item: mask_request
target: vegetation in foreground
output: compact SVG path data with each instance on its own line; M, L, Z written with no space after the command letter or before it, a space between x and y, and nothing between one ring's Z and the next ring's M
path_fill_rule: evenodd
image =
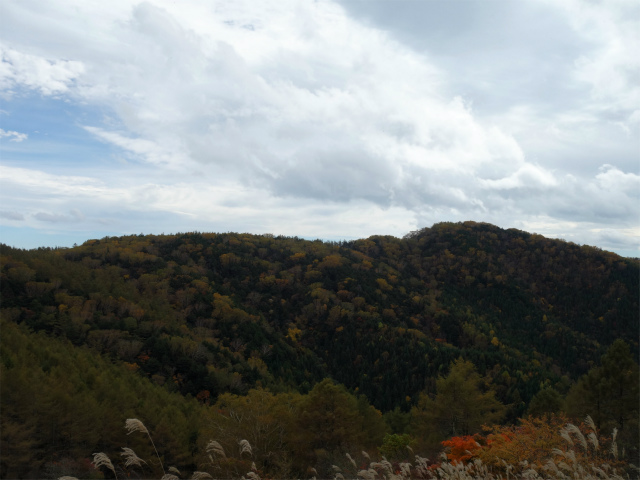
M263 478L333 478L333 464L351 476L347 453L352 454L360 470L366 470L361 451L380 461L383 456L394 465L407 462L411 451L444 464L441 470L464 467L446 463L464 463L465 469L485 467L492 475L505 474L503 460L516 472L527 461L541 475L552 475L542 468L551 460L559 461L554 451L571 445L561 431L576 415L566 416L562 412L585 408L591 419L578 427L589 443L587 450L575 431L568 430L587 463L600 468L605 461L622 473L637 455L638 409L638 369L624 341L615 342L598 365L577 383L565 399L551 389L542 389L528 407L534 417L522 419L515 425L483 427L499 420L505 409L471 363L460 358L451 364L448 374L437 379L435 395L425 394L410 412L392 411L383 415L363 398L328 379L316 384L308 394L252 389L244 395L223 394L211 405L170 392L120 365L64 342L26 331L25 327L3 321L0 378L2 385L2 457L4 478L56 478L66 475L82 478L103 478L91 465L90 452L105 452L115 459L120 445L132 450L147 462L136 474L141 478L161 478L160 464L172 465L184 472L206 471L217 478L240 478L252 469ZM126 435L121 426L122 417L142 416L154 436ZM226 456L211 456L211 439L218 444ZM615 450L614 439L602 437L602 433L615 430ZM448 461L439 460L444 446ZM615 465L608 452L615 451ZM242 452L250 444L251 455Z
M541 419L527 419L521 427L508 429L496 428L489 436L456 437L442 443L448 447L437 463L414 454L410 446L406 445L392 452L392 462L384 455L374 461L366 451L354 456L360 460L360 465L352 455L345 453L343 458L334 458L335 462L323 471L327 478L338 480L353 478L369 480L452 479L467 480L476 479L495 480L507 478L540 479L618 479L629 478L630 472L639 470L619 459L615 428L611 438L600 438L594 421L588 415L581 428L569 423L557 430L560 419L551 415ZM264 474L256 465L251 444L245 438L237 441L238 449L237 458L229 458L221 444L213 439L208 442L206 448L208 460L201 465L202 470L191 472L190 480L200 480L216 478L236 478L260 480ZM149 463L136 455L132 449L123 446L120 461L113 462L103 451L92 455L94 468L111 472L115 478L128 478L147 468ZM128 433L140 432L148 437L153 446L153 441L147 427L137 419L127 419L126 426ZM166 470L156 450L159 466L163 473L162 480L179 480L183 475L174 465ZM314 480L319 473L316 468L308 467L307 474ZM78 480L73 477L63 476L57 480Z

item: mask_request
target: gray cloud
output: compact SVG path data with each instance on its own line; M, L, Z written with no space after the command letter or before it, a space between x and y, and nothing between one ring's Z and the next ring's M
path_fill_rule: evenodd
M473 100L474 107L484 113L498 112L515 104L543 103L567 106L578 101L580 92L574 92L566 81L575 61L592 42L569 32L566 16L556 7L540 2L524 1L458 2L454 1L408 2L385 0L370 2L338 0L352 16L384 30L415 50L425 54L434 62L450 72L448 80L451 94L460 95Z
M24 219L24 215L18 212L12 211L0 211L0 218L3 218L9 220L19 221L23 221Z
M52 213L42 212L35 213L33 216L36 219L43 222L58 223L68 223L79 222L84 220L84 215L78 209L74 209L69 212L69 215Z

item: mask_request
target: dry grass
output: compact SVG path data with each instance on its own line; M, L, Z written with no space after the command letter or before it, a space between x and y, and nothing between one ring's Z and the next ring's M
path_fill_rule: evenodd
M449 462L446 454L442 454L440 463L434 463L416 454L412 462L391 463L384 457L374 462L365 451L361 455L368 463L365 468L358 468L356 461L349 453L345 454L347 461L343 466L332 465L330 471L332 480L427 480L431 479L450 480L498 480L523 479L530 480L573 479L596 480L621 480L631 478L628 472L634 470L636 475L640 471L635 467L626 465L619 461L615 429L610 442L599 438L593 420L589 416L585 420L585 432L573 424L568 424L559 432L565 443L564 448L555 448L550 451L547 463L540 468L525 461L515 465L502 461L502 467L488 466L477 457L465 463ZM121 454L125 462L118 470L107 455L101 452L93 454L93 463L96 469L105 468L112 471L117 480L119 469L123 478L130 475L133 468L143 469L147 462L137 456L132 449L124 447ZM206 447L210 463L203 466L221 472L219 463L230 461L222 446L216 440L210 440ZM128 434L139 432L146 434L153 445L150 433L143 423L136 419L128 419L125 424ZM179 480L186 479L176 467L170 467L167 474L154 444L153 446L163 471L162 480ZM252 462L251 469L242 475L238 474L231 477L243 480L261 480L258 468ZM247 439L238 441L240 456L252 456L252 448ZM194 471L189 480L205 480L214 478L208 471ZM308 468L314 480L318 474L315 468ZM57 480L78 480L73 477L64 476ZM608 448L602 446L609 442Z

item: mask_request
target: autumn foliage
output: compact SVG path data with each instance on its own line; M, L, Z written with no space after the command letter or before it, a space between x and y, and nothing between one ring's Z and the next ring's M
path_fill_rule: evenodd
M485 427L485 435L463 436L453 437L443 442L447 460L452 464L459 464L473 468L478 464L494 472L520 476L526 472L529 478L541 478L533 475L544 472L552 478L562 477L562 471L573 473L574 478L584 478L603 466L611 472L615 471L622 472L630 466L620 458L616 438L618 433L615 429L612 436L602 435L597 429L591 417L587 417L584 422L574 425L563 415L547 415L540 417L532 417L521 419L518 425Z
M453 437L448 440L442 442L443 446L449 448L446 454L449 461L463 463L475 457L476 455L482 448L478 440L482 440L479 435L470 436L469 434L465 436L461 436Z
M568 423L568 419L562 415L549 415L537 418L530 417L525 419L521 419L519 425L511 426L494 426L486 429L486 445L477 455L486 464L501 467L503 461L516 465L526 460L530 464L542 467L550 458L551 450L562 447L563 441L560 431Z
M562 444L562 439L560 432L567 420L565 416L535 418L521 419L519 426L499 426L485 427L485 434L457 436L441 442L445 449L446 454L449 461L463 463L475 458L481 458L485 464L501 467L503 460L513 464L517 464L525 460L540 466L548 459L551 451L555 448L559 448Z

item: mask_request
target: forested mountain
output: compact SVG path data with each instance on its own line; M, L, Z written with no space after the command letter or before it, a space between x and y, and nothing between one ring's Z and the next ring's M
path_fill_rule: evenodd
M327 376L384 413L395 411L400 415L436 393L438 378L445 378L454 362L468 361L505 409L502 418L509 423L524 415L534 395L547 388L564 396L578 379L600 365L601 357L617 339L623 340L634 359L638 354L640 272L638 260L623 258L610 252L482 223L440 223L400 238L385 236L335 243L269 235L188 233L175 235L108 237L71 248L24 250L1 246L1 287L3 330L10 324L20 324L25 336L40 332L39 343L55 336L71 348L83 348L83 355L102 355L155 388L194 397L201 405L211 405L224 393L242 395L259 386L275 394L306 394ZM11 355L3 353L3 375L9 375Z

